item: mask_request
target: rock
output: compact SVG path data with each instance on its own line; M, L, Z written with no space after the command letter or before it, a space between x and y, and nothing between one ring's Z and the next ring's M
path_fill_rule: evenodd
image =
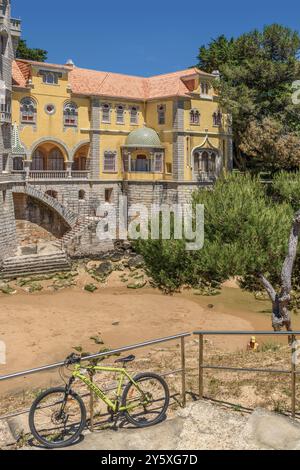
M86 285L85 285L84 289L85 291L93 293L93 292L97 290L97 287L93 284L88 284Z
M146 280L143 281L131 283L127 285L127 288L132 289L140 289L146 286L147 282Z
M16 440L12 434L8 423L4 420L0 420L0 449L2 449L6 446L10 445L15 444Z
M142 256L140 255L136 255L128 260L127 263L128 267L132 270L143 267L144 265L144 260Z
M112 323L112 326L117 326L121 323L118 321L116 321Z
M95 274L101 277L106 277L114 271L114 269L113 265L111 261L106 261L102 263L95 269Z
M287 417L261 409L256 409L249 419L249 425L251 430L252 438L258 446L268 447L269 448L279 450L300 450L300 425L295 421Z
M11 433L15 440L16 441L17 441L27 434L30 434L30 430L28 421L28 417L27 413L22 415L18 416L8 419L7 422L8 425Z
M116 262L121 261L123 256L122 255L121 253L116 252L112 254L110 258L110 259L112 262Z

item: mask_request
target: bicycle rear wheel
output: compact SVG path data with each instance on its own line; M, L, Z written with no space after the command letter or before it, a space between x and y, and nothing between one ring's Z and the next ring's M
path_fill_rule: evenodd
M124 413L125 419L136 427L146 427L157 424L165 418L169 403L170 398L168 385L162 377L153 373L143 373L136 376L133 380L138 386L138 387L132 382L128 383L124 390L122 398L122 406L127 409Z
M32 434L37 441L48 448L56 448L68 446L76 441L82 433L86 423L86 411L85 406L82 400L78 395L71 391L67 395L65 388L52 388L39 395L33 403L29 415L29 424Z

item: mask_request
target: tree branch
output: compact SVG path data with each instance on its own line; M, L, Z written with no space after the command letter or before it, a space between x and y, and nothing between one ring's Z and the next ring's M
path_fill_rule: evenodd
M266 290L272 302L274 303L276 299L276 292L272 285L261 272L259 275L259 278L261 282Z
M281 275L281 287L280 300L284 300L284 296L289 298L292 287L292 275L295 259L296 259L298 242L300 229L300 209L294 216L293 223L290 234L289 242L288 247L288 251L287 255L283 264Z

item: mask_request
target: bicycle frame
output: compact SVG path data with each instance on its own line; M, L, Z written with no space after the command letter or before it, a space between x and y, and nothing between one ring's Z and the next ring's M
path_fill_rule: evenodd
M76 379L77 378L84 382L89 389L94 392L96 396L104 402L114 413L118 412L122 412L133 409L141 405L139 404L134 404L126 406L120 406L120 400L122 393L122 388L126 377L129 380L143 396L144 394L138 385L130 375L124 368L109 367L103 366L88 366L84 367L79 364L77 364L74 369L72 377ZM119 374L117 390L116 395L116 400L112 401L106 395L93 381L81 372L82 368L86 371L105 372L117 373ZM147 402L147 398L145 397L145 398Z

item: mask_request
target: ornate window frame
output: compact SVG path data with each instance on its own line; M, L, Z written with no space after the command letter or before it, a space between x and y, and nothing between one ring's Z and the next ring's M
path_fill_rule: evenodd
M200 125L201 114L198 109L193 108L193 109L190 110L190 124L193 125Z
M31 96L27 96L27 97L22 98L20 102L20 122L22 127L26 126L27 125L32 125L36 126L37 118L37 104L35 100ZM30 112L30 107L32 108Z
M50 70L41 70L40 69L39 74L42 78L43 84L51 86L55 86L59 84L58 83L59 78L62 78L62 74L63 73Z
M78 126L78 108L77 104L71 101L68 101L64 103L63 112L63 122L64 128L77 128Z
M103 164L103 173L117 173L117 151L106 150L104 151ZM111 161L107 161L107 159L111 159ZM112 166L111 164L112 162Z
M134 105L133 105L129 107L130 119L130 125L138 125L139 119L139 107Z
M117 104L115 107L116 119L116 124L124 125L125 123L125 105L121 104Z
M101 122L103 123L110 124L111 122L111 116L112 108L110 103L102 103L101 106ZM104 116L106 115L103 113L106 113L107 119Z
M158 121L158 125L165 125L166 123L166 106L165 104L161 104L157 106Z

